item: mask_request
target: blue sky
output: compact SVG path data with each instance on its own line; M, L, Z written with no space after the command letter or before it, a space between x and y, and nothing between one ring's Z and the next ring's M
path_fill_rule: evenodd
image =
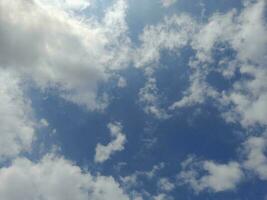
M67 200L195 200L222 199L244 200L267 199L267 67L267 41L266 0L236 0L232 1L192 0L44 0L15 1L0 0L0 124L0 199L11 200Z

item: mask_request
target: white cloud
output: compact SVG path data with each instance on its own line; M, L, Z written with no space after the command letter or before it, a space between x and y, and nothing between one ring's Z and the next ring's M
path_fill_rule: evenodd
M175 16L164 18L164 21L158 24L145 27L143 32L140 37L141 42L141 46L136 50L134 60L136 67L140 67L144 69L145 74L146 78L146 82L144 87L140 89L139 96L140 102L145 104L144 109L146 113L150 114L159 119L166 119L170 117L166 110L161 104L162 100L161 96L165 96L159 90L157 86L157 81L154 74L155 70L160 66L159 61L160 61L161 51L166 50L179 53L179 50L186 46L189 42L193 35L197 26L195 21L187 15L182 15L178 16L174 15Z
M158 182L158 188L163 191L171 191L175 188L175 184L171 182L168 178L160 178Z
M205 79L205 75L200 72L200 70L198 70L190 76L190 85L188 89L184 92L184 96L179 100L173 103L168 109L173 110L185 107L189 107L197 104L201 104L205 102L207 98L217 98L219 95L210 85L206 83Z
M60 96L70 101L86 107L90 110L103 109L107 106L108 98L105 94L98 95L97 91L99 82L106 82L110 75L107 71L124 67L128 57L127 57L129 41L126 35L127 27L124 19L127 6L124 0L117 0L106 12L106 14L100 22L93 19L80 19L76 16L71 15L63 10L45 6L32 0L28 1L19 0L15 1L1 0L0 5L0 32L1 36L0 41L1 45L0 50L0 66L17 72L28 78L33 79L38 86L43 89L50 88L57 88Z
M46 5L59 8L59 9L70 10L78 11L83 10L87 8L91 5L91 0L38 0L36 1Z
M123 184L123 187L128 188L128 189L136 186L137 184L138 186L138 174L134 173L136 174L128 175L130 176L121 177L120 179Z
M267 88L266 84L267 78L266 79L267 72L266 65L267 55L267 51L266 47L267 43L267 27L264 20L266 1L259 1L255 4L249 3L238 19L241 24L238 26L239 30L232 39L233 40L232 45L237 52L238 60L241 62L240 73L245 76L246 75L251 77L250 79L239 81L235 83L233 89L228 93L227 97L234 105L233 110L226 114L226 118L231 118L235 121L240 121L244 127L251 126L258 124L263 125L267 125Z
M176 51L180 49L186 45L194 32L196 27L195 22L192 18L187 15L182 15L178 16L174 15L174 16L165 18L164 21L156 25L146 26L142 34L140 35L141 47L136 50L134 59L136 67L157 67L156 63L159 61L161 51L164 50Z
M109 123L108 126L111 136L113 140L109 143L107 145L97 144L96 149L95 158L95 162L102 163L109 159L115 152L122 151L126 142L126 137L124 133L122 131L122 127L120 123L116 122L114 123Z
M140 89L139 94L139 100L141 104L144 104L144 110L147 114L151 114L153 116L158 119L165 119L169 118L169 116L166 111L162 108L161 109L160 102L161 98L160 97L159 91L156 84L156 79L151 76L151 75L147 77L147 80L144 87Z
M231 111L225 113L226 120L233 121L239 121L245 127L256 125L258 124L263 125L267 125L267 88L266 84L265 84L267 80L266 75L267 75L267 71L264 66L260 67L249 65L244 65L241 69L241 73L245 75L250 75L253 79L238 82L234 84L234 89L228 93L226 97L225 96L226 101L231 101L234 105Z
M193 159L189 158L190 160L186 160L183 165L183 169L178 176L178 180L181 181L181 184L188 184L197 193L205 190L209 190L215 192L219 192L229 190L234 190L241 181L244 176L240 165L236 162L230 162L227 164L219 164L212 161L206 161L198 162ZM201 170L202 172L204 174L201 174Z
M209 175L205 176L201 178L200 183L203 187L207 187L211 188L215 191L221 191L235 189L237 184L241 181L243 174L238 163L234 162L231 162L227 164L217 164L211 161L205 161L203 166L204 170L208 171Z
M191 43L193 49L196 50L196 57L198 61L205 62L211 62L213 58L211 54L214 49L215 44L218 42L225 41L229 41L231 37L236 37L232 35L237 31L237 29L233 21L235 16L236 16L236 12L237 11L233 10L232 11L222 14L215 14L211 16L208 20L208 22L203 24L204 25L200 25L199 29L194 35L192 39L193 39Z
M137 174L144 176L145 176L150 179L154 178L155 176L156 178L157 173L165 167L165 163L161 162L161 163L154 165L150 171L142 172L143 171L138 171Z
M15 200L19 199L24 200L34 199L51 200L89 200L87 199L96 200L108 200L112 199L123 200L129 200L128 196L123 191L118 183L112 177L102 176L101 175L93 176L88 172L84 172L77 166L63 158L59 158L54 156L48 155L40 161L36 163L24 158L19 158L13 161L11 165L0 169L0 199L11 200Z
M252 170L254 172L258 175L260 179L265 180L267 180L267 158L265 154L266 152L267 146L267 142L266 138L262 137L251 137L245 142L244 146L245 150L247 153L247 160L245 160L244 165L248 170Z
M169 7L177 2L177 0L161 0L162 6L165 7Z
M190 77L190 86L184 93L184 97L173 104L170 108L175 109L202 103L208 98L214 99L216 103L222 107L222 115L228 121L241 123L244 127L253 126L258 124L263 125L267 125L267 98L266 76L267 72L266 68L267 52L266 48L267 42L267 27L264 18L266 6L266 1L249 2L239 14L235 9L223 14L215 14L209 18L207 23L199 24L194 34L192 33L190 45L196 51L196 55L190 59L189 65L192 69L192 73ZM227 80L235 75L235 71L241 73L241 76L247 76L251 78L243 78L234 82L233 86L220 93L215 88L208 84L206 80L208 75L214 71L222 74ZM216 45L223 44L229 45L228 49L232 49L237 54L231 61L228 54L224 54L217 67L215 64L213 55L214 51L220 51Z
M35 128L35 124L33 118L30 103L25 97L23 93L22 83L20 83L18 78L16 75L12 74L5 70L0 69L0 132L0 160L13 157L24 151L28 151L31 149L31 145L34 139Z
M153 180L151 179L157 178L157 173L165 167L165 165L163 162L156 165L154 165L150 171L135 171L134 173L124 177L120 177L120 179L123 184L122 185L128 190L132 190L130 189L137 187L135 186L139 186L143 184L142 179L144 178L148 180Z

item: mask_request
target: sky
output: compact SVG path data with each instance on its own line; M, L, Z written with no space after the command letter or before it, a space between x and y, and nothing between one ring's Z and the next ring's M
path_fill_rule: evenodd
M0 199L7 200L186 200L267 200L267 2L263 0L69 0L0 0Z

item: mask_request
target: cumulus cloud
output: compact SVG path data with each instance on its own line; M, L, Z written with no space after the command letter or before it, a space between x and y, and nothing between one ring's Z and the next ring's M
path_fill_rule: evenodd
M235 83L233 89L227 94L227 98L234 104L233 110L228 113L227 117L236 121L240 121L244 127L251 126L258 124L263 125L267 125L267 111L266 109L267 105L266 96L267 98L266 76L267 72L266 67L267 49L266 51L267 39L267 27L264 18L266 5L266 1L258 1L256 4L249 3L241 14L238 19L240 21L239 26L239 30L236 34L236 36L232 38L232 46L237 52L237 59L241 62L240 73L245 76L249 76L252 78L239 81Z
M195 27L195 22L190 16L184 15L178 16L174 15L174 16L165 18L164 21L156 25L146 26L140 36L141 46L136 49L134 56L134 62L136 67L143 69L145 74L146 80L145 86L140 89L139 96L140 102L145 104L144 108L145 112L154 116L159 119L167 119L169 116L166 110L162 108L161 101L161 96L163 96L157 87L157 81L155 77L154 73L159 66L160 57L163 50L177 52L181 49L187 45L194 32Z
M106 14L100 22L93 19L81 19L75 16L69 14L63 10L54 8L33 0L25 1L21 0L15 1L1 0L0 5L0 32L1 36L0 41L0 67L19 72L29 79L33 79L38 86L43 89L50 88L57 89L60 96L79 105L85 106L90 110L100 110L105 108L108 102L108 97L104 94L100 95L97 93L98 83L107 81L110 75L107 71L118 69L124 66L122 63L126 62L129 42L126 35L127 27L124 19L127 6L124 0L117 0L106 12Z
M161 51L164 50L177 51L186 45L194 32L195 32L195 22L190 16L186 15L179 15L181 16L173 15L175 16L165 18L164 21L156 25L146 26L143 31L143 32L140 36L141 46L136 51L135 55L135 59L134 59L136 67L145 67L150 65L150 67L157 67L156 63L159 61Z
M207 97L210 97L223 106L222 112L224 117L227 121L240 122L244 127L256 125L257 124L266 125L266 72L266 60L267 54L266 50L267 38L267 27L264 21L265 5L265 1L258 1L248 3L239 15L235 9L225 14L214 14L208 21L208 23L199 27L199 31L194 34L191 44L192 48L197 52L193 62L189 63L191 68L195 71L191 76L191 85L186 93L185 97L173 104L172 108L176 108L204 102ZM240 72L242 76L250 76L251 78L245 78L241 80L236 80L231 88L220 93L214 88L207 83L206 78L213 71L220 72L227 80L227 76L234 77L236 72ZM216 66L213 53L219 49L215 46L219 44L226 44L237 54L232 60L227 58L228 54L220 53L225 59L220 60L221 65ZM206 92L201 94L201 90Z
M120 123L116 122L114 123L110 123L109 122L108 127L110 131L110 134L113 140L109 143L107 145L97 144L96 149L95 158L95 162L100 163L102 163L109 159L115 152L122 151L126 142L126 137L124 133L122 131L122 126Z
M244 163L245 168L246 168L253 171L254 172L258 175L260 179L265 180L267 180L267 155L266 157L267 142L266 138L262 137L251 137L245 142L244 147L247 154L247 158Z
M235 162L230 162L227 164L222 164L216 163L212 161L205 161L199 162L190 157L188 160L184 161L183 165L183 169L178 176L178 180L180 181L180 184L187 184L197 193L205 190L209 190L215 192L219 192L229 190L234 190L241 181L243 177L243 172L239 163Z
M239 13L235 8L225 13L216 13L209 17L206 22L198 23L190 15L175 15L171 17L167 17L159 24L145 27L143 34L140 35L141 46L136 50L135 64L137 67L148 68L153 71L158 67L162 50L175 51L178 55L180 50L186 46L190 46L194 52L188 62L191 74L189 78L189 88L183 92L183 97L168 107L172 110L205 103L208 98L213 99L216 105L221 109L222 115L228 122L240 122L245 127L257 125L266 125L267 113L266 96L266 64L267 52L266 48L267 42L267 27L265 21L266 1L259 0L257 1L247 1ZM220 73L225 80L234 80L232 87L227 88L223 91L219 91L214 87L208 83L207 78L213 72ZM143 89L142 93L154 98L158 95L152 95L153 91ZM158 113L160 106L154 106L154 113ZM243 77L250 77L240 79L236 78L238 72ZM231 57L224 51L229 50L233 52ZM221 58L214 56L215 51ZM147 76L148 80L155 77L151 76Z
M245 158L238 162L230 162L227 164L220 164L213 161L200 161L195 158L191 156L181 164L183 170L179 173L178 178L179 184L187 184L197 193L207 190L215 192L219 192L227 190L231 190L235 189L242 180L247 177L248 174L252 174L256 175L259 179L263 180L267 180L267 159L266 152L267 146L266 133L261 136L252 136L247 139L243 144L240 150Z
M7 200L15 200L19 199L24 200L34 199L51 200L69 200L73 199L80 200L107 200L111 199L124 200L129 200L128 196L123 191L120 186L112 177L102 176L101 175L93 176L89 172L85 172L69 161L62 158L51 155L47 155L40 161L35 163L25 158L19 158L14 160L10 166L1 168L0 171L0 177L1 181L0 186L0 198Z
M72 15L70 11L82 10L90 6L90 1L84 0L74 1L70 0L60 1L38 0L16 1L0 0L0 7L0 109L0 159L11 158L29 150L34 139L35 126L29 101L24 97L21 80L30 79L41 89L56 89L62 98L92 110L103 110L109 101L107 94L98 94L98 84L108 81L111 75L110 71L123 69L132 58L134 65L144 70L146 81L144 87L140 89L139 96L140 102L145 103L144 110L160 119L166 119L170 116L161 106L161 92L158 88L155 73L159 64L162 50L167 50L179 54L179 50L189 45L195 53L190 59L188 66L192 71L189 81L190 85L181 98L168 107L173 110L188 106L204 103L208 97L216 100L224 118L228 121L239 123L244 127L259 125L267 126L267 78L266 62L267 28L264 20L266 5L266 1L262 0L248 2L240 12L233 10L223 14L217 13L210 17L207 22L198 24L192 17L185 15L166 17L162 23L146 27L140 37L141 46L132 51L130 40L127 36L127 26L125 20L127 4L124 0L118 0L105 12L105 16L100 20L82 18ZM0 199L12 200L19 199L79 199L103 200L108 199L129 199L123 192L119 185L112 177L94 176L62 158L47 157L35 163L25 158L15 159L11 165L0 169ZM222 164L211 161L202 161L192 165L187 165L179 175L180 183L189 184L196 193L207 190L217 192L235 189L244 176L242 168L254 172L263 180L267 179L266 139L262 137L250 137L245 144L247 158L244 163L232 162ZM112 141L106 145L96 144L95 163L103 163L115 153L123 150L126 140L121 124L116 122L108 125ZM206 82L207 76L214 71L221 73L225 79L234 78L236 71L245 78L235 80L230 89L220 92ZM216 66L213 54L219 44L228 45L235 54L232 60L225 58ZM139 175L152 179L160 168L155 167L150 172L138 172L132 176L125 177L125 182L136 183ZM160 179L158 185L162 191L170 191L175 187L168 179ZM118 87L125 87L127 82L121 77L118 82ZM169 199L167 195L162 193L152 198L156 199ZM169 7L174 1L162 1L163 6ZM47 121L41 119L41 124L48 126Z
M5 70L0 69L0 133L0 160L13 157L19 154L24 151L28 151L31 149L31 145L34 139L35 129L35 123L33 118L33 114L30 103L25 97L23 93L23 89L22 84L17 76Z

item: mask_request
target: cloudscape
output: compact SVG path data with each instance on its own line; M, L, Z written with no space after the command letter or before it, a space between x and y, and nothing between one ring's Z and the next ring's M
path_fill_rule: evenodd
M0 0L0 200L226 200L267 200L267 0L76 0Z

